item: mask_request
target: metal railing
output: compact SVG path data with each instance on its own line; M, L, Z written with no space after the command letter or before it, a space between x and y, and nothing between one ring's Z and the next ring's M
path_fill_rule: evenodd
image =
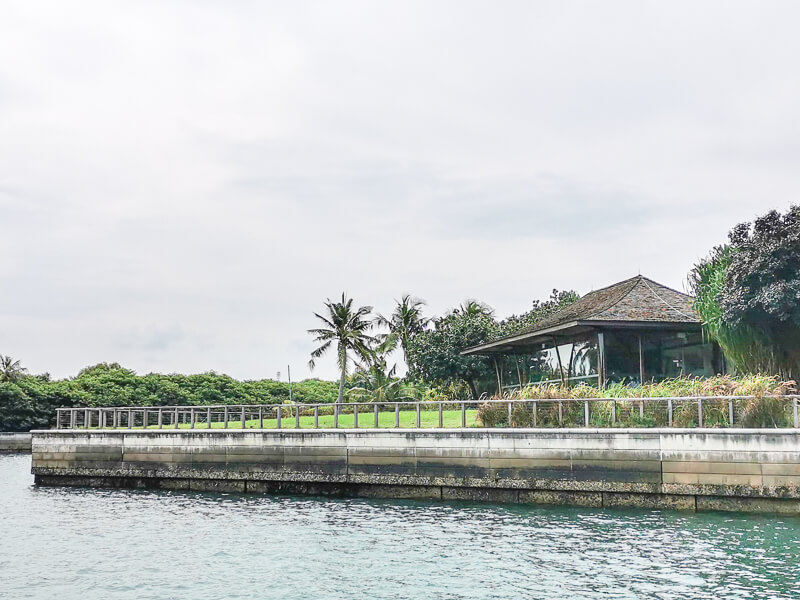
M195 406L110 407L97 408L76 407L56 409L56 429L213 428L304 429L337 428L398 428L540 427L800 427L800 395L757 397L753 396L551 399L482 400L378 403L368 402L338 404L286 404Z

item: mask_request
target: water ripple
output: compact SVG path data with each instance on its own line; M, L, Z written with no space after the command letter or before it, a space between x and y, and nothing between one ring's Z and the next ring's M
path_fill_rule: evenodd
M730 514L510 506L482 504L329 499L170 492L33 488L29 456L0 456L0 598L64 599L298 599L481 599L532 598L629 599L639 598L748 599L800 598L800 519Z

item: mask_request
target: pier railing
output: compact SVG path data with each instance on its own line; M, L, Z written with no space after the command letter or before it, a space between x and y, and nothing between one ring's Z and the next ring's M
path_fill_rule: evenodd
M342 404L284 404L193 406L140 406L92 408L78 407L57 409L56 429L228 428L285 429L358 428L400 429L404 428L531 427L757 427L765 428L800 427L800 395L777 396L719 396L623 398L481 400L419 402L350 402Z

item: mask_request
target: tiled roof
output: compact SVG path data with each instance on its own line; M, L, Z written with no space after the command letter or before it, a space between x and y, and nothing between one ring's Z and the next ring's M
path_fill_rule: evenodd
M692 306L693 298L640 275L604 288L590 292L576 302L520 331L465 350L462 354L472 354L489 347L495 347L505 341L535 338L540 333L577 322L636 322L701 324L701 319Z
M571 305L539 321L527 329L519 332L516 335L547 329L572 321L640 321L700 323L700 318L692 307L692 297L662 285L643 276L639 275L632 278L589 293Z

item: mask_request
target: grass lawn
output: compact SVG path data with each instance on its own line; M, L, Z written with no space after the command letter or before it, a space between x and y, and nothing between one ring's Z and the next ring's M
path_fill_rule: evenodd
M461 428L461 410L444 410L442 414L444 428ZM439 422L439 411L420 411L420 424L422 428L438 428ZM416 410L400 411L400 428L416 428ZM379 412L378 428L395 428L395 412ZM374 411L359 411L358 428L374 428ZM339 414L339 428L354 428L354 414ZM318 419L319 428L334 428L334 415L320 415ZM282 415L281 424L281 429L297 429L295 416ZM228 429L241 429L241 421L238 414L230 411ZM300 429L314 429L314 416L300 416ZM466 410L466 427L478 427L476 420L476 410ZM264 418L264 429L277 429L277 419ZM260 428L258 419L247 419L245 428ZM199 420L206 418L206 412L199 406L195 417ZM195 429L207 429L208 425L204 422L195 422ZM223 422L211 422L212 429L223 428ZM191 424L181 423L178 429L189 429ZM221 419L220 415L215 411L213 419ZM149 425L148 429L157 429L157 425ZM169 424L165 424L164 428L175 428ZM283 412L289 413L288 406ZM142 429L141 425L132 429Z

